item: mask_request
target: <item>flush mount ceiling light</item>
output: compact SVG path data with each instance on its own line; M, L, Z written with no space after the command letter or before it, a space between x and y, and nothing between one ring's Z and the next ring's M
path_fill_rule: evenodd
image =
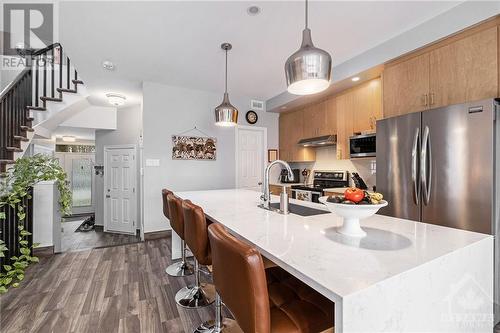
M74 136L62 136L62 141L67 142L76 142L76 137Z
M107 93L106 96L108 99L108 101L111 105L116 106L120 106L125 104L126 98L126 97L120 94L114 93Z
M112 71L115 68L114 63L108 60L104 60L106 61L103 61L102 65L104 69Z
M308 27L308 1L305 1L305 28L302 33L302 43L300 49L290 56L285 63L285 69L288 92L298 95L306 95L318 93L328 88L330 83L331 75L332 60L329 53L314 46L311 37L311 31Z
M261 10L261 8L257 6L253 5L247 8L247 13L252 16L254 16L260 14Z
M223 100L221 104L215 108L215 124L219 126L233 126L237 124L238 116L238 112L237 108L232 105L229 100L229 96L227 90L227 61L228 51L232 49L232 45L229 43L224 43L220 46L225 52L225 90Z
M360 80L360 78L356 76L357 77L353 77L351 80L354 82L356 82Z

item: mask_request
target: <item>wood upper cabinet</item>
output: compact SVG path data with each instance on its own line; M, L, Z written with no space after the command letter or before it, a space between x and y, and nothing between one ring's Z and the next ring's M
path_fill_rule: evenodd
M297 144L299 140L303 138L303 120L304 114L302 109L297 111L289 112L280 114L279 123L279 136L280 154L279 158L291 162L315 161L315 151L311 148L302 147Z
M303 109L303 138L311 138L329 134L327 126L327 101L323 101L318 103L313 104Z
M473 101L497 96L498 92L498 28L495 26L436 49L430 52L429 56L430 66L430 88L429 103L431 108Z
M500 55L498 50L499 40L499 26L489 26L465 32L418 52L416 56L386 66L383 73L383 110L385 118L454 104L458 104L482 99L496 97L499 93L499 63Z
M383 113L385 118L425 110L428 106L429 80L429 54L423 54L402 62L386 67L383 73Z
M326 135L332 134L336 134L337 132L337 121L336 102L336 98L337 97L333 96L326 100Z
M353 97L352 95L353 129L353 133L371 132L375 132L376 128L376 121L382 118L382 107L381 84L380 78L378 78L364 83L352 91Z
M337 130L337 159L345 159L349 158L349 151L348 147L349 143L349 137L353 135L353 125L354 95L351 91L343 94L336 96Z

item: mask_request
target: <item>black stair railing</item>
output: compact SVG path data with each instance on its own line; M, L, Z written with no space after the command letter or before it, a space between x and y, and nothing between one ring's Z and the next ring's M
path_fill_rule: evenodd
M4 257L0 257L0 271L2 271L4 266L2 265L10 264L13 256L19 257L21 255L20 250L21 247L19 243L21 234L19 226L22 226L24 230L28 231L31 234L33 234L33 199L30 199L28 197L32 198L33 190L29 189L27 197L24 198L22 203L25 207L25 212L26 214L23 220L20 220L17 214L17 211L9 205L4 206L0 208L0 213L5 213L5 220L1 220L0 227L0 239L4 242L7 249L4 253ZM33 236L30 235L25 238L28 242L28 247L31 248L33 244Z
M78 84L84 84L78 77L77 71L73 68L74 74L73 78L70 59L64 52L60 43L55 43L47 47L30 53L20 52L27 60L28 67L23 70L0 94L0 176L6 171L8 164L14 163L15 152L22 152L21 143L28 140L27 132L33 131L33 118L31 112L40 111L46 111L48 101L59 102L63 101L63 93L78 93Z

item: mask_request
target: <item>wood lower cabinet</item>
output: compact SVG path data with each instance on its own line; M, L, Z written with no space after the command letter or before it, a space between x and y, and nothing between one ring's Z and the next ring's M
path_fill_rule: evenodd
M424 54L394 65L386 67L383 73L383 113L385 118L424 110L428 108L429 78L429 54Z
M283 190L283 186L277 185L269 185L270 193L274 195L279 195L281 194ZM289 197L291 198L291 188L290 186L286 186L286 191Z
M429 55L430 69L430 87L429 104L431 108L473 101L497 96L498 90L498 35L497 27L493 27L431 51Z

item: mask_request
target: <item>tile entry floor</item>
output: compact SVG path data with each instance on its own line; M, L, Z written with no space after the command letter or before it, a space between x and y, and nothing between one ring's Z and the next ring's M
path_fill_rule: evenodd
M128 235L102 232L102 227L98 227L92 231L84 232L74 232L81 224L85 218L83 218L76 220L71 220L61 223L62 232L61 237L61 252L74 251L78 251L95 248L112 246L136 243L141 241L139 235Z

